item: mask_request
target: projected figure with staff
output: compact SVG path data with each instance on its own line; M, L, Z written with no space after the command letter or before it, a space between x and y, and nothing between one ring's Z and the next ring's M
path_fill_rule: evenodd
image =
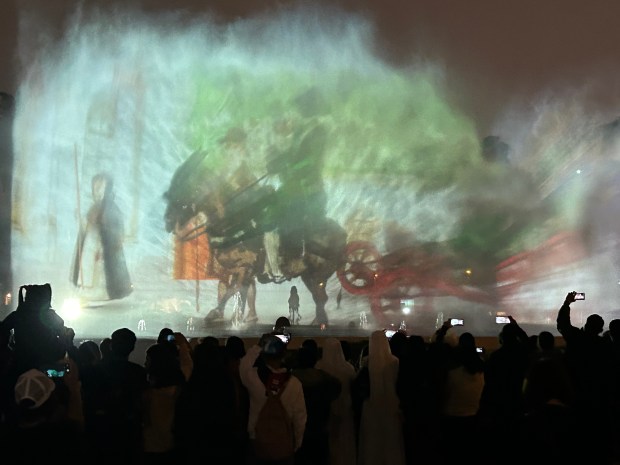
M99 173L92 177L92 198L93 202L87 213L85 223L81 226L77 241L71 276L71 281L87 304L99 301L104 301L123 298L131 294L133 289L123 250L123 225L121 211L114 201L114 193L112 177L106 173Z

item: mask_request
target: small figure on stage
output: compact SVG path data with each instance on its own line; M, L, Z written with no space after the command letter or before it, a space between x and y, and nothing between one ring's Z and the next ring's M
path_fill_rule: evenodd
M289 318L292 325L298 324L301 319L299 312L299 297L296 286L292 286L290 291L290 295L288 300L289 310Z

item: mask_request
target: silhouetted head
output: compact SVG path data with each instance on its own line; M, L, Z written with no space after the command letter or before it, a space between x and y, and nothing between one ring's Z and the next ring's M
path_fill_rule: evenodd
M318 344L316 340L310 338L303 341L301 346L298 352L298 361L301 368L311 368L315 365L318 360L319 356L319 349Z
M390 339L389 343L391 351L393 355L400 359L404 355L405 347L407 340L407 335L400 331L396 331Z
M102 360L104 359L108 359L110 357L111 353L111 338L105 338L100 342L99 347L100 351Z
M146 351L145 367L150 385L156 387L162 387L182 384L184 377L180 367L179 360L175 352L170 350L168 342L152 344Z
M273 368L280 368L283 364L284 358L286 354L287 346L281 339L274 335L268 334L269 335L264 335L261 341L261 357L266 364Z
M207 336L205 337L204 337L201 343L201 344L208 345L214 347L218 347L220 346L219 341L216 337L212 336Z
M48 283L41 285L29 285L21 286L19 292L19 307L31 310L47 310L51 308L52 289L50 284Z
M221 347L201 342L194 349L192 354L193 368L190 381L194 381L201 380L207 382L213 380L223 372L225 368L223 350Z
M310 339L305 339L302 343L302 347L305 348L318 352L318 344L316 340L314 339L308 338Z
M318 360L318 350L311 346L302 347L298 349L297 357L299 368L313 368L316 364Z
M458 346L463 349L470 350L475 350L476 346L476 342L475 338L472 333L468 332L463 332L459 337Z
M504 346L511 346L519 343L519 336L520 332L518 326L514 323L506 323L503 327L500 333L499 338L500 343Z
M547 331L541 331L538 336L538 344L541 350L546 351L552 350L555 345L555 336L551 332Z
M157 340L157 343L174 342L174 331L167 327L165 327L160 330Z
M592 314L587 317L584 327L585 332L598 335L603 331L604 327L604 320L600 315L596 314Z
M81 366L89 365L93 365L97 363L101 360L101 352L98 344L91 340L86 340L81 343L78 348Z
M240 337L236 336L231 336L226 340L225 347L226 351L228 355L235 359L240 359L244 356L246 352L244 342Z
M287 328L291 326L290 320L286 317L282 316L276 319L273 330L277 330L283 328Z
M609 333L611 337L614 342L620 343L620 319L614 319L610 321L609 326Z
M111 342L110 349L113 356L120 358L127 358L134 349L137 341L137 338L134 332L127 328L122 328L113 332L111 336Z

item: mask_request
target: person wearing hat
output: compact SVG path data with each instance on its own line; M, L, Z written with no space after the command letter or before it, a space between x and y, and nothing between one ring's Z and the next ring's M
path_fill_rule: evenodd
M248 424L248 434L251 441L255 438L255 427L260 413L267 400L268 390L272 393L278 393L282 389L280 398L293 426L296 443L295 450L299 449L303 439L307 416L304 396L301 383L295 376L291 376L284 364L284 359L287 348L286 344L274 334L264 334L258 344L249 348L245 356L241 359L239 371L242 383L247 388L250 402ZM263 363L256 364L259 358Z
M49 366L47 372L37 369L30 369L19 376L14 388L14 404L13 413L8 421L7 442L19 459L18 463L49 463L51 458L58 456L63 462L76 463L87 458L84 437L84 424L79 376L77 365L73 360L67 358Z

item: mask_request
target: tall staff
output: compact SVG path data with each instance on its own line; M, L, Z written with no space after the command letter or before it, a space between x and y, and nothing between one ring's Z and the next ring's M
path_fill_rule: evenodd
M76 189L77 211L78 233L78 237L77 258L79 269L79 277L76 281L77 285L79 280L79 287L83 287L82 251L82 249L79 245L82 239L81 220L81 208L80 185L79 179L78 160L78 155L77 144L74 144L74 171L76 182Z

